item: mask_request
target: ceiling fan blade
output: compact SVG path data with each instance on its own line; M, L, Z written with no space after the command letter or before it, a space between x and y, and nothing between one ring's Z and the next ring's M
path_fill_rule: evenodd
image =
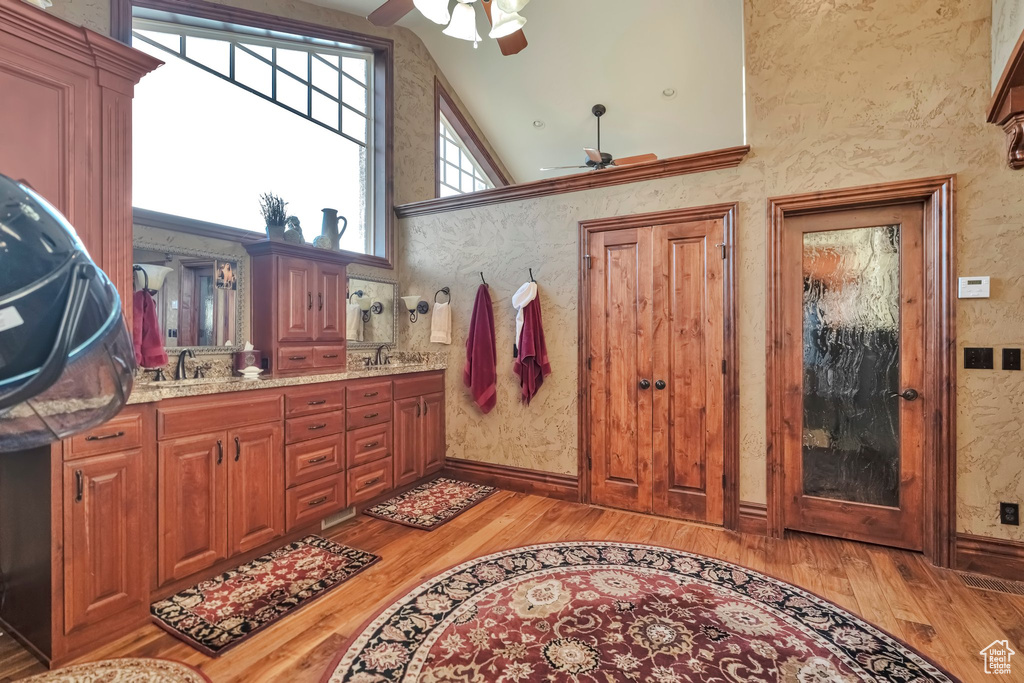
M564 169L584 169L590 167L584 166L578 166L575 165L571 166L549 167L538 169L541 171L566 170Z
M600 151L592 148L585 148L584 150L590 160L598 164L603 163L603 159Z
M643 155L639 155L617 159L612 162L612 165L617 166L623 166L644 163L658 160L657 154L645 154Z
M414 5L413 0L388 0L371 13L367 18L373 25L384 27L391 26L401 19L414 9Z
M522 29L514 33L497 39L498 44L502 54L505 56L509 56L517 54L527 47L528 43ZM493 25L491 4L494 0L485 0L482 2L489 25Z

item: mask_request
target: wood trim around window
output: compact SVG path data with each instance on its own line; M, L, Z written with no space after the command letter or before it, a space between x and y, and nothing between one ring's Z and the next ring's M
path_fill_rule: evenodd
M590 374L587 364L590 335L588 316L588 236L598 232L704 220L722 220L724 243L728 257L725 261L723 276L724 339L723 352L726 363L723 393L723 420L724 528L738 529L741 522L739 492L739 388L738 309L736 267L736 250L738 204L731 203L583 221L579 223L578 306L578 425L578 471L579 501L589 503L591 499L590 478L587 458L589 451L589 401L587 395Z
M750 150L750 146L741 146L620 167L612 167L599 171L593 171L495 188L472 193L400 205L394 208L398 219L440 213L527 199L676 176L735 167L741 163Z
M199 0L111 0L111 35L127 45L131 43L132 8L137 7L191 16L220 22L250 26L353 45L372 50L374 57L374 140L385 140L374 148L373 208L374 236L373 254L351 253L351 262L386 269L394 268L394 237L395 223L393 169L394 163L394 42L389 39L301 21L286 17L216 4ZM175 219L183 225L190 223L209 226L213 224L160 214L165 220L165 225L153 226L177 229L168 225L169 219ZM221 239L238 239L210 234Z
M435 123L433 132L435 143L435 196L441 198L441 154L439 133L442 113L466 147L474 160L495 187L509 186L511 182L505 175L475 130L470 124L440 80L435 76Z
M783 514L784 481L782 444L786 421L784 398L792 388L785 386L783 320L782 250L787 218L806 214L919 202L924 208L925 365L927 378L922 393L934 397L934 410L929 414L925 438L924 553L937 566L950 567L956 554L956 394L955 283L954 256L954 175L921 179L773 198L768 199L767 313L766 345L767 359L767 529L770 536L781 537L786 529Z

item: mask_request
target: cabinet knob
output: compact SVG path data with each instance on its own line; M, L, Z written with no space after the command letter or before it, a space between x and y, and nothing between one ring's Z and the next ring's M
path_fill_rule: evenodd
M665 381L663 380L656 380L655 385L656 389L660 390L664 390L667 386Z
M639 385L640 389L645 390L649 389L651 385L650 381L646 379L642 379L639 383Z

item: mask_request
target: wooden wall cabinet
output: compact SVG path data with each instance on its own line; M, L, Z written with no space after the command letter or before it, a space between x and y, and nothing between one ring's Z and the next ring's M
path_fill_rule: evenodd
M253 341L269 360L271 372L277 375L308 374L318 372L335 372L345 368L346 349L345 342L346 262L338 253L279 242L263 241L245 245L252 259L253 285Z

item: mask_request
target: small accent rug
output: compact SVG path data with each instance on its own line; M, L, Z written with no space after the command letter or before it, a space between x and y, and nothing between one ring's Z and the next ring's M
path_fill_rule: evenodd
M841 608L795 586L725 562L666 548L605 542L575 542L517 548L468 561L420 585L372 619L343 650L323 678L331 683L426 682L524 682L609 683L613 681L676 683L699 681L782 681L796 683L851 683L855 681L948 682L957 680L905 644Z
M431 530L437 528L488 497L498 490L494 487L444 478L439 478L390 499L364 511L369 516L420 529Z
M328 592L380 559L377 555L334 543L318 536L310 535L151 605L151 612L160 626L205 653L215 656Z
M203 673L184 664L167 660L146 658L124 658L85 663L55 670L24 679L23 683L209 683L209 680Z

